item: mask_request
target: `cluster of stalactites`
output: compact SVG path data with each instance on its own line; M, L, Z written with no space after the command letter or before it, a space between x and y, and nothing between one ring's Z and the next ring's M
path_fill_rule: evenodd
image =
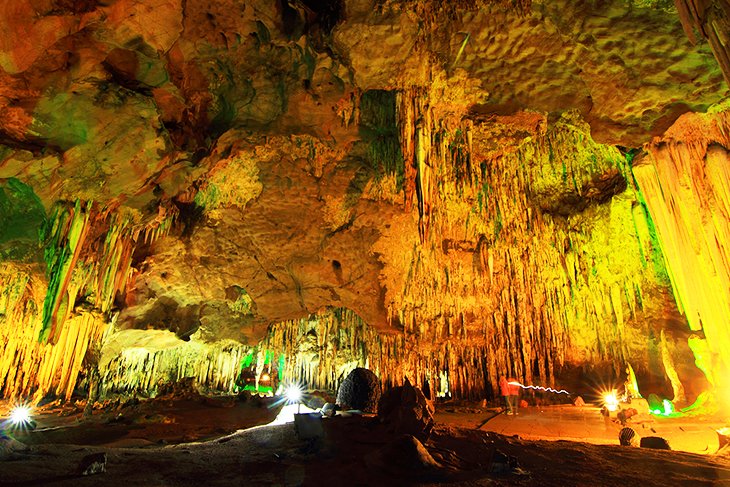
M471 122L467 121L454 122L436 117L427 92L413 88L399 93L397 99L397 120L404 163L404 185L406 210L411 210L415 200L419 215L419 234L423 243L429 235L435 194L444 189L438 184L440 175L462 184L473 179ZM446 169L450 174L443 174Z
M272 326L267 337L260 345L261 349L283 357L284 368L280 373L284 381L302 382L307 388L336 391L342 381L354 367L366 367L376 374L385 388L401 385L405 379L429 392L432 397L449 393L455 397L479 399L492 395L496 387L498 374L503 372L505 363L491 353L488 346L467 341L445 341L435 344L428 338L403 334L382 334L370 327L355 313L346 309L335 309L306 319L283 322Z
M38 340L55 342L67 318L74 310L74 304L80 299L104 314L111 309L115 295L124 291L128 280L134 249L141 238L146 242L162 237L169 231L173 218L162 208L156 219L151 222L141 223L114 210L100 208L90 202L77 201L73 206L58 204L45 231L45 254L49 284L43 310L43 327Z
M141 223L129 216L85 202L78 201L72 205L58 204L42 235L47 267L45 277L32 265L19 268L8 263L0 265L0 328L0 386L4 397L29 396L39 399L49 394L70 399L89 348L94 346L108 328L113 301L118 292L123 292L129 277L134 249L139 242L153 240L165 234L173 218L162 211L152 222Z
M45 287L43 282L32 275L27 268L19 268L12 266L3 266L0 270L0 337L0 381L3 397L33 397L38 401L47 394L68 398L72 395L80 372L85 365L84 360L90 345L100 339L106 325L104 316L98 313L84 310L73 313L67 317L54 343L39 343L38 338L42 328L41 312Z
M646 147L647 155L634 166L634 173L655 223L663 251L668 263L669 275L678 305L687 318L691 329L699 333L689 343L695 352L698 365L716 386L728 387L727 377L730 370L730 328L727 323L730 315L730 250L727 246L730 238L730 115L726 112L713 115L695 115L681 119L676 129L681 132L656 141ZM677 142L681 134L689 134L683 142Z
M105 364L99 372L98 390L94 391L94 397L103 400L118 394L126 396L138 394L152 398L159 393L162 388L179 382L183 379L192 378L199 392L214 392L232 393L237 391L237 381L241 372L241 365L244 358L250 351L251 347L229 340L207 344L191 340L176 347L160 350L150 351L143 348L128 348ZM95 387L90 382L87 387Z
M369 326L355 313L346 309L335 309L300 320L288 321L272 325L266 337L254 347L228 341L207 344L194 340L161 350L150 350L132 347L107 361L100 367L97 385L87 379L85 387L97 387L92 396L101 401L117 395L137 394L148 397L172 388L164 386L191 378L200 392L232 393L244 389L243 373L252 369L259 379L265 373L276 373L282 384L296 382L311 390L326 390L334 393L343 379L356 367L367 367L379 377L384 388L401 385L405 379L429 392L432 397L449 393L456 397L480 399L493 394L500 363L489 355L486 347L445 342L437 346L399 334L381 334Z
M376 332L368 327L356 314L346 310L338 310L311 316L304 319L287 321L272 325L267 336L260 344L260 348L277 356L283 356L283 370L278 371L284 381L300 382L310 389L335 390L344 376L356 367L370 367L369 353L380 342Z
M629 348L627 325L646 331L641 315L645 303L644 287L661 285L661 269L656 270L651 221L641 205L639 195L632 185L626 158L615 148L594 143L585 124L568 117L546 130L540 128L509 151L483 159L478 149L483 128L460 121L436 120L427 95L415 89L398 94L398 120L405 166L405 201L418 204L420 234L423 245L414 247L402 290L393 290L389 310L394 322L404 327L408 341L418 344L424 355L437 357L446 342L462 365L450 370L452 378L464 367L478 371L480 380L493 385L500 374L508 373L526 381L553 385L555 369L565 363L612 362L618 370L625 361L645 352ZM471 357L467 350L480 350Z

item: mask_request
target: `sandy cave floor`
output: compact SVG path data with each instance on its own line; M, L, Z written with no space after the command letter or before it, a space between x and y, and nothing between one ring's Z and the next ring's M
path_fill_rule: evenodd
M162 399L97 410L91 417L82 418L82 410L71 405L45 408L36 415L37 429L11 435L27 447L8 452L0 463L0 485L176 485L456 485L623 486L730 485L730 458L715 454L720 444L715 429L727 425L721 418L633 418L632 426L643 436L663 436L675 451L661 451L618 446L618 423L605 424L596 407L552 406L523 408L518 416L493 415L500 410L445 403L437 407L437 425L425 448L441 467L427 468L392 443L398 437L369 416L341 416L324 420L325 440L319 443L298 440L293 424L258 426L272 421L279 411L264 401L241 401L235 398ZM106 473L88 476L78 475L78 467L83 456L102 451L107 453ZM491 472L495 450L518 459L519 471ZM4 416L9 404L0 402L0 415ZM474 429L492 416L480 429Z

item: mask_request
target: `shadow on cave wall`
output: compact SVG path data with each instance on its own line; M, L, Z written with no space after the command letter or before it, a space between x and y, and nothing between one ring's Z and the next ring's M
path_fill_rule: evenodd
M13 260L23 262L41 262L43 258L43 251L39 243L40 229L46 218L45 210L40 200L31 187L14 178L8 178L4 183L0 183L0 260Z
M173 332L181 339L185 341L189 341L191 335L197 331L200 325L201 306L197 304L182 306L173 299L167 296L162 296L156 300L152 306L141 316L135 319L133 323L133 327L147 326L154 329L165 329Z

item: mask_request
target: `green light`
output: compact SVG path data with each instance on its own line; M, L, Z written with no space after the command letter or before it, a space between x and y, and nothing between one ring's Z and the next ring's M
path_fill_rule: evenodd
M255 393L268 394L273 394L273 387L269 386L259 386L257 387L253 384L248 384L243 387L242 391L247 391Z
M278 372L278 376L279 380L283 380L285 366L286 364L285 359L285 355L281 354L279 358Z
M253 361L254 352L252 351L242 359L241 368L246 368L250 367Z

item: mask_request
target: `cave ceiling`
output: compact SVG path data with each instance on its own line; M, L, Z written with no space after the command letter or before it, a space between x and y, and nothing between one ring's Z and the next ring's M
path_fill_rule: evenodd
M349 0L345 1L19 0L0 5L0 207L5 213L0 244L5 276L25 274L41 296L61 290L57 298L45 298L43 334L57 340L59 315L90 308L125 328L170 330L186 341L195 333L204 341L231 339L251 344L264 336L269 325L335 308L348 308L381 332L406 331L417 321L434 323L420 332L440 336L457 321L465 334L478 332L495 309L519 308L538 331L549 315L541 309L562 298L546 283L539 293L517 291L503 279L549 283L576 296L594 284L603 290L594 311L574 310L622 324L650 317L681 337L687 322L677 309L661 257L652 256L651 236L641 234L637 194L625 162L685 113L706 111L727 96L727 86L709 43L688 37L671 2L610 1L454 2ZM442 175L434 162L430 187L409 173L425 126L456 168L464 156L468 174ZM120 277L91 268L108 268L115 242L119 236ZM621 354L639 353L641 337L623 339ZM595 329L573 329L578 341L592 342ZM563 277L527 266L551 261ZM536 226L550 236L544 247L536 243ZM53 281L54 273L70 272L68 280ZM576 351L576 360L586 360L592 352ZM610 258L617 253L641 265Z

